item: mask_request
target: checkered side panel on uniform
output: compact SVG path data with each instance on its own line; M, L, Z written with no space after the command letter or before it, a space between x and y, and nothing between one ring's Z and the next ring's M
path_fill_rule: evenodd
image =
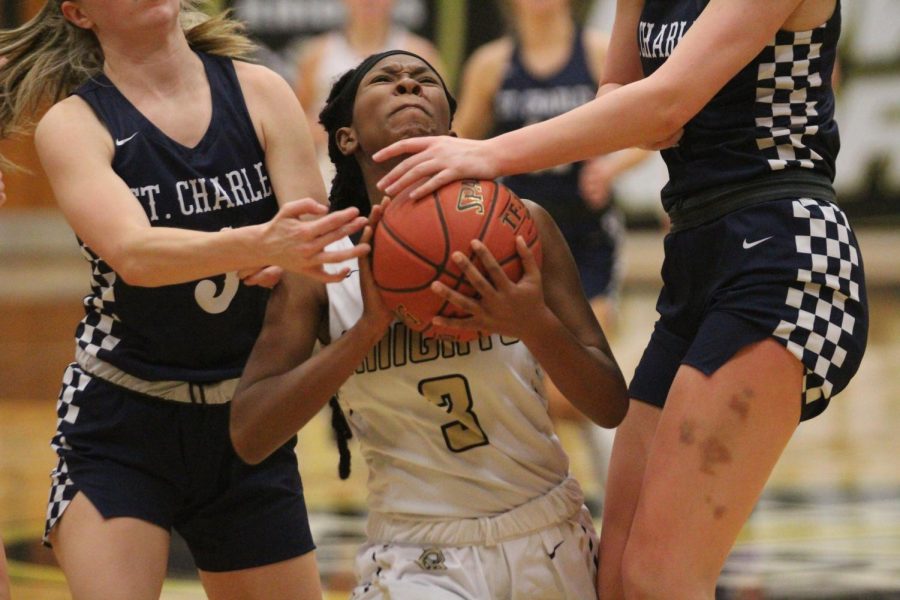
M809 199L801 199L793 202L793 215L804 223L802 230L809 233L795 236L797 253L808 258L807 267L798 269L797 282L787 293L786 305L795 318L780 321L773 335L786 340L786 346L806 367L804 386L804 400L806 404L831 397L836 374L843 366L856 320L848 310L848 303L860 302L860 259L856 248L851 242L851 233L845 214L830 203Z
M66 441L64 433L64 423L74 424L77 419L79 411L79 406L73 402L76 392L83 391L91 380L90 376L85 373L74 363L67 368L64 374L61 388L57 403L57 432L51 442L52 448L57 452L70 449Z
M790 167L814 168L814 161L822 161L822 156L804 144L804 137L815 135L819 127L810 119L816 116L816 103L810 91L823 85L820 53L825 30L823 26L810 31L796 32L779 31L775 41L764 50L758 70L755 112L755 121L758 131L757 145L767 159L772 170L780 170Z
M115 314L115 305L114 286L117 276L113 270L83 244L81 244L82 253L90 263L92 273L91 292L84 300L86 314L76 329L76 341L79 346L93 356L97 356L100 350L110 350L116 346L120 340L118 336L118 319Z
M63 433L67 424L75 424L79 413L79 407L73 400L78 392L83 391L91 380L90 376L86 374L76 365L72 364L67 369L63 377L62 385L57 404L57 432L50 444L60 457L57 466L51 473L51 487L48 503L43 541L47 545L49 533L62 514L77 491L73 485L68 473L68 468L62 453L70 448Z
M43 543L49 546L49 534L75 495L77 490L69 477L67 465L64 458L60 457L57 467L51 473L51 487L46 516L45 527L43 538Z

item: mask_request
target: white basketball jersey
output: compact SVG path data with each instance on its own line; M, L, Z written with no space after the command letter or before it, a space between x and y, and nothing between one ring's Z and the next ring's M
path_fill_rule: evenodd
M397 321L339 391L339 400L369 467L369 510L416 517L469 518L497 514L511 509L551 490L568 475L568 459L554 433L543 394L543 376L539 365L522 342L497 335L467 343L451 343L425 339ZM330 338L334 341L357 322L363 311L356 259L343 264L353 270L344 281L328 285ZM347 239L335 243L330 248L347 247Z

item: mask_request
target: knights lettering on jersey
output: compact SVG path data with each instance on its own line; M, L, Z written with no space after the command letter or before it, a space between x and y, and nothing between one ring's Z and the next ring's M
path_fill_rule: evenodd
M475 349L482 351L491 351L494 345L494 339L490 337L482 337L472 342L449 342L426 337L417 332L411 330L399 321L394 323L386 335L372 348L364 361L356 370L356 374L369 373L410 364L426 363L436 360L468 355ZM518 343L518 339L498 336L500 342L504 347Z

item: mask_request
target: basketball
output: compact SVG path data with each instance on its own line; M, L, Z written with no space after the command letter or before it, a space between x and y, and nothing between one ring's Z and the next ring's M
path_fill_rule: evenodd
M523 273L523 266L515 245L516 236L522 236L541 265L541 252L537 226L522 200L506 186L490 180L464 180L453 182L419 201L399 200L389 205L374 232L372 255L372 264L374 281L385 302L408 327L428 337L454 341L469 341L477 338L480 332L433 326L431 321L434 316L457 318L469 315L430 290L431 282L440 281L452 289L471 297L477 296L475 290L465 279L460 269L450 258L453 252L459 251L469 257L484 274L484 268L474 256L470 243L474 238L483 241L511 281L518 281Z

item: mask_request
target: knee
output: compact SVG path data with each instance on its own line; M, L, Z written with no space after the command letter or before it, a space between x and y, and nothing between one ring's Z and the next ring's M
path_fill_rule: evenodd
M682 554L676 552L669 555L656 544L630 540L623 555L621 573L624 597L631 600L713 600L715 596L715 577L708 578L696 572Z

